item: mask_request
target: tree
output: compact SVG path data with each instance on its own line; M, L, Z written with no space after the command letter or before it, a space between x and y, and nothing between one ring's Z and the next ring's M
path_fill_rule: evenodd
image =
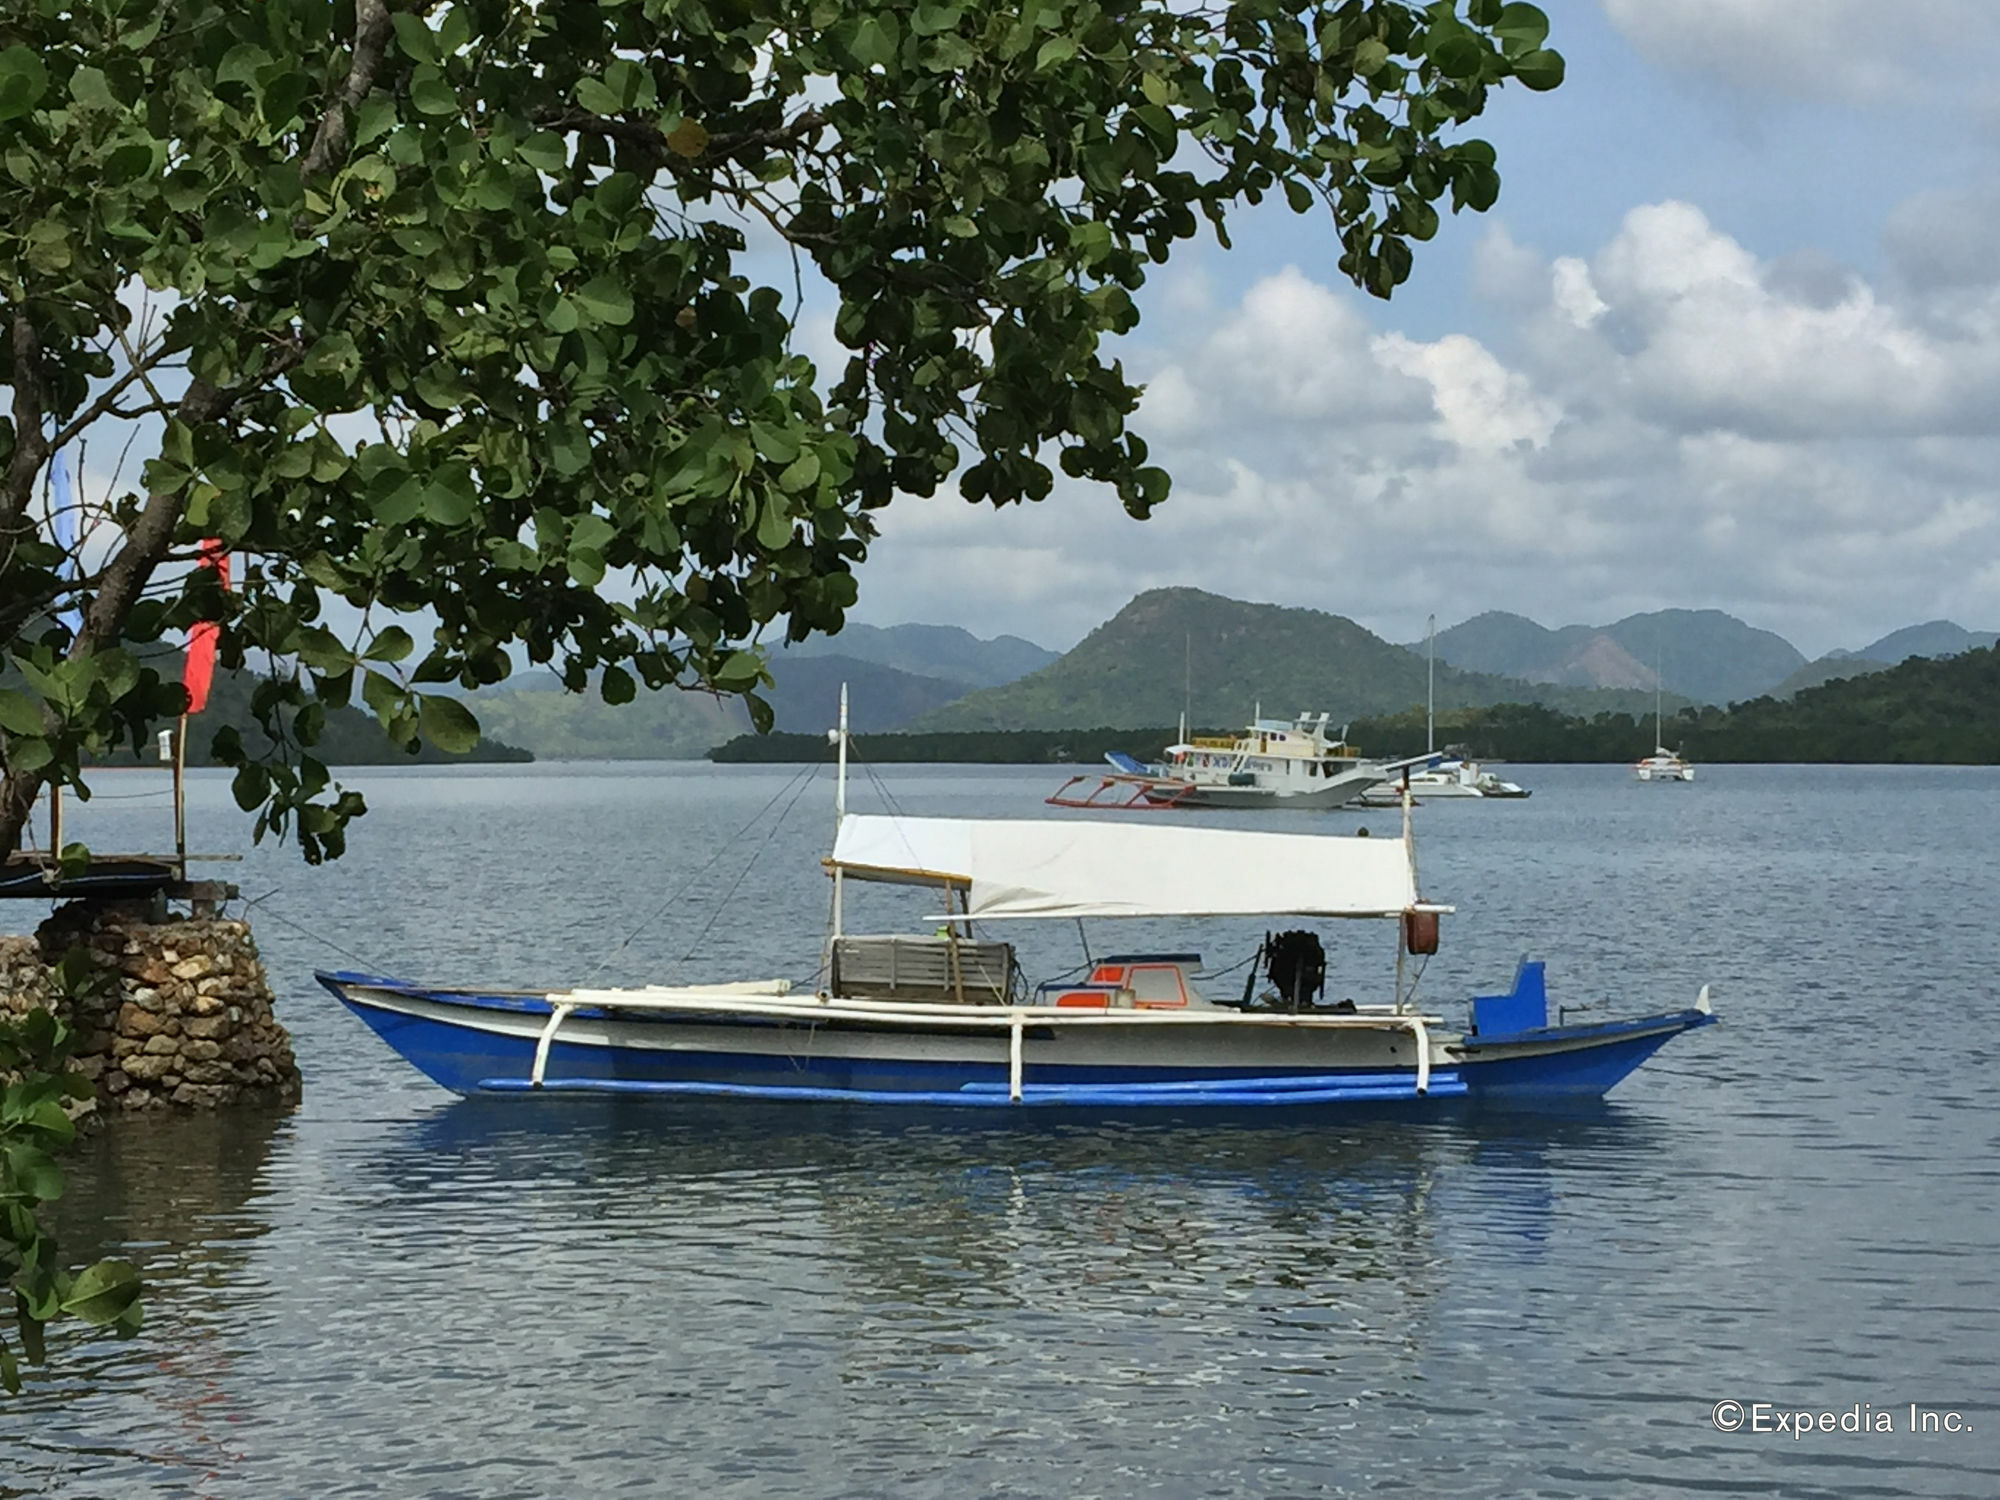
M1205 224L1226 244L1229 210L1280 192L1295 211L1329 210L1347 276L1381 297L1402 282L1439 209L1489 208L1500 185L1489 145L1452 136L1505 80L1550 89L1563 73L1538 9L1500 0L1247 0L1200 10L1157 0L459 0L14 0L0 20L0 470L0 858L17 848L40 789L81 783L78 766L184 706L145 648L215 621L226 666L260 653L276 668L256 695L270 750L214 736L258 833L294 831L309 861L337 855L360 803L312 752L328 708L358 695L400 743L469 748L477 722L440 684L476 687L506 678L517 650L615 704L646 687L699 684L745 696L763 726L761 636L837 629L882 505L953 480L967 499L1003 505L1047 496L1053 470L1109 484L1135 517L1165 500L1170 482L1127 423L1140 393L1103 343L1134 326L1144 275ZM116 1267L58 1279L32 1211L61 1181L27 1140L0 1191L24 1338L56 1310L129 1327L134 1287ZM822 374L797 349L807 272L833 303L844 368ZM25 1040L21 1130L59 1137L41 1029ZM121 455L100 502L51 489L52 463ZM196 562L210 539L237 559L233 590Z
M400 742L466 746L478 730L460 701L425 689L503 680L516 650L615 703L646 687L701 684L758 700L760 636L837 629L880 506L953 480L967 499L1003 505L1049 494L1052 468L1110 485L1135 517L1164 500L1170 482L1127 422L1140 394L1104 343L1138 321L1133 295L1175 244L1269 194L1331 211L1346 275L1386 297L1438 224L1438 205L1485 210L1499 192L1492 148L1451 136L1504 80L1549 89L1563 72L1539 10L1498 0L1248 0L1203 10L1132 0L474 0L391 9L385 0L23 0L0 18L0 359L12 411L0 427L0 635L17 675L0 692L0 852L15 849L40 787L78 780L78 763L181 706L142 649L201 620L219 621L226 665L258 652L280 667L258 696L279 748L253 756L225 732L216 746L261 834L294 829L308 860L335 855L360 802L311 753L325 706L359 696ZM44 522L51 460L140 453L140 481L84 508L81 542L63 546ZM806 268L832 301L845 368L822 375L796 349ZM239 560L233 592L193 563L202 538L219 539Z

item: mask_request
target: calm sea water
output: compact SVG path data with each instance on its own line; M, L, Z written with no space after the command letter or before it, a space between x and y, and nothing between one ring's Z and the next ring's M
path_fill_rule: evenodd
M1511 767L1533 800L1418 809L1425 893L1460 905L1422 984L1436 1006L1505 983L1522 951L1545 957L1558 1004L1678 1007L1709 981L1724 1024L1678 1040L1597 1109L1452 1122L1072 1124L605 1101L457 1101L426 1083L316 988L316 965L519 984L812 974L825 915L831 787L782 769L661 765L356 774L373 808L338 865L309 871L287 850L255 849L235 868L307 1080L300 1110L109 1126L78 1149L61 1223L73 1255L130 1255L148 1276L148 1328L136 1341L64 1341L24 1398L0 1401L0 1496L1016 1495L1989 1496L2000 1493L2000 1171L1996 1171L2000 773L1981 769L1706 767L1695 786L1636 786L1615 767ZM858 809L1033 816L1058 779L1046 769L889 768L854 789ZM168 835L158 777L112 774L72 825L97 847L158 847ZM1721 1432L1711 1417L1720 1400L1892 1419L1892 1433ZM1334 929L1331 985L1365 999L1385 992L1393 939L1372 925ZM1188 930L1093 927L1094 947L1195 942L1218 970L1249 955L1259 927L1217 922ZM222 781L201 776L192 795L196 845L237 851L248 839ZM876 890L849 924L921 929L935 898ZM1268 815L1251 826L1395 832L1395 814ZM1025 956L1032 974L1080 961L1075 929L1039 933ZM1911 1404L1963 1428L1911 1433Z

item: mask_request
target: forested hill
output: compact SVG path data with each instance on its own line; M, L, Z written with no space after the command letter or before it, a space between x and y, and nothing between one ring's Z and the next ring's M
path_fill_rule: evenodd
M1427 665L1423 656L1378 637L1349 619L1320 611L1241 602L1186 587L1142 593L1058 661L1012 683L980 691L924 715L907 726L913 731L1051 729L1085 726L1147 727L1175 723L1185 705L1192 722L1241 726L1260 708L1266 716L1287 717L1302 711L1329 712L1335 724L1367 714L1395 713L1426 702ZM1458 670L1439 662L1435 674L1439 708L1534 700L1570 713L1651 711L1652 692L1565 688Z
M1792 699L1760 698L1725 709L1686 709L1666 721L1662 741L1698 763L1885 763L2000 764L2000 653L1987 648L1944 659L1911 658L1901 665L1800 690ZM1575 718L1532 706L1504 705L1439 716L1438 742L1460 744L1475 756L1546 762L1636 759L1654 747L1652 718L1617 714ZM1356 723L1355 736L1386 755L1423 749L1423 716L1408 714Z
M1986 648L1944 660L1912 659L1897 667L1804 690L1788 702L1764 697L1732 708L1687 709L1665 721L1663 740L1696 762L2000 764L2000 651ZM1535 704L1510 703L1452 710L1437 717L1436 740L1478 758L1540 763L1629 761L1650 753L1655 743L1652 716L1605 712L1586 717ZM1108 747L1147 758L1156 755L1171 733L1158 727L1056 732L1002 731L879 735L857 745L863 758L876 761L1095 762ZM1353 720L1351 737L1369 753L1387 758L1423 751L1427 729L1421 709ZM831 753L820 736L745 736L711 753L716 760L818 760Z
M1726 713L1708 709L1685 728L1685 753L1698 760L2000 764L2000 650L1985 648L1942 659L1912 657L1894 668L1802 690L1789 700L1760 698Z

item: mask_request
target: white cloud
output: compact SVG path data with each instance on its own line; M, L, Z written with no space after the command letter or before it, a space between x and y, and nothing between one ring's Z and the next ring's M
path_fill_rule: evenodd
M1429 611L1450 622L1491 607L1521 611L1550 624L1605 621L1663 605L1726 608L1815 654L1946 612L1975 629L2000 625L2000 488L2000 448L1988 416L2000 408L2000 289L1950 286L1956 313L1945 321L1919 289L1878 286L1821 256L1763 261L1685 202L1635 208L1594 255L1543 261L1509 242L1495 245L1505 315L1483 342L1457 332L1430 341L1369 326L1359 294L1322 284L1292 266L1263 279L1158 358L1137 426L1177 477L1173 498L1146 524L1130 522L1107 493L1063 480L1047 503L996 514L949 498L893 506L863 587L865 618L954 620L987 634L1009 629L1066 647L1145 588L1173 584L1343 613L1394 639L1416 639ZM1520 277L1538 266L1541 291L1532 296Z
M1591 281L1589 269L1585 262L1574 257L1560 257L1553 263L1550 275L1553 301L1557 309L1578 329L1587 329L1601 317L1607 308Z
M1993 36L1992 10L1972 0L1900 0L1892 6L1869 0L1599 0L1608 19L1641 54L1669 68L1712 77L1750 92L1864 103L1915 97L1923 91L1940 45L1961 51Z
M1507 369L1476 341L1463 335L1450 335L1432 344L1418 344L1397 333L1375 339L1371 347L1377 359L1388 368L1429 382L1442 436L1462 449L1499 450L1520 445L1545 448L1562 412L1559 406L1534 395L1528 379Z
M1683 202L1635 208L1592 267L1592 282L1607 303L1606 336L1622 346L1623 368L1642 409L1670 422L1803 437L1908 436L1971 425L1982 429L2000 391L2000 345L1938 337L1855 276L1831 299L1823 276L1807 287L1789 284Z

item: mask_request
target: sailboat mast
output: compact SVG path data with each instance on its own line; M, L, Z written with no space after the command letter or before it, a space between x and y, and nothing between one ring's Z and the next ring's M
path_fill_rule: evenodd
M1427 701L1427 731L1426 754L1434 753L1435 648L1435 614L1431 613L1427 621L1427 652L1428 674Z
M1181 744L1187 743L1189 722L1191 717L1191 632L1184 632L1184 700L1178 739Z
M1656 751L1664 751L1662 704L1663 682L1662 667L1663 655L1661 646L1656 639L1656 730L1655 735Z
M839 697L838 726L835 732L837 741L836 824L836 839L845 816L846 804L849 725L848 686L843 682ZM835 864L832 874L833 884L831 919L831 938L837 940L842 934L844 890L841 866Z

